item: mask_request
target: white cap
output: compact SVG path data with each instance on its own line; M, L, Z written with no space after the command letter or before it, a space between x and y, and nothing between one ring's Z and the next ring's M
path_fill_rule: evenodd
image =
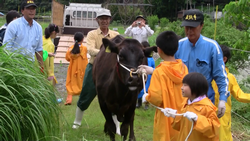
M101 10L97 12L97 17L102 16L110 16L111 18L111 15L110 10L106 9L101 9Z

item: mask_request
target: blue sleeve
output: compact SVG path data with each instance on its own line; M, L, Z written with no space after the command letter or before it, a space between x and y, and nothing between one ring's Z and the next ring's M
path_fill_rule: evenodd
M39 36L39 40L37 48L35 50L36 52L43 51L43 41L42 37L43 33L42 35L42 29L40 25L38 25L39 27L38 26L39 31L38 32Z
M6 48L5 46L6 49L10 49L14 46L14 42L16 35L16 30L14 30L18 28L15 28L15 25L10 23L7 27L6 30L4 37L3 44L6 44Z
M148 62L148 66L153 67L151 68L155 68L155 62L153 58L151 57L150 56L147 60Z
M174 54L175 59L180 59L178 54L179 54L180 49L180 45L181 43L179 41L178 45L179 43L178 48L178 49L175 54L175 56Z
M228 86L229 82L227 76L227 74L225 70L225 66L223 61L223 57L221 49L217 43L213 49L212 56L212 63L213 61L212 68L213 66L212 73L213 79L215 80L218 87L219 92L220 96L219 100L223 100L227 102L227 98L228 98L230 94L228 90Z

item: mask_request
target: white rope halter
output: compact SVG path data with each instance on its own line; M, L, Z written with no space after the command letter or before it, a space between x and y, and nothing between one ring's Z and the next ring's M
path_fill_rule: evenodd
M143 68L140 72L142 75L143 82L146 82L144 81L144 77L145 75L147 79L147 76L145 68L144 70ZM185 140L186 141L187 141L192 132L193 128L193 126L194 122L192 120L192 125L189 133ZM183 116L184 114L185 113L179 114L169 112L169 114L171 114L177 116ZM152 106L160 110L163 110L165 108L161 108L156 106L151 103L150 103ZM144 94L148 94L146 92L145 83L143 83Z
M119 61L119 55L117 55L117 61L121 67L122 67L126 70L130 72L130 77L132 77L132 74L139 74L139 69L137 69L134 73L134 71L128 68L121 63Z

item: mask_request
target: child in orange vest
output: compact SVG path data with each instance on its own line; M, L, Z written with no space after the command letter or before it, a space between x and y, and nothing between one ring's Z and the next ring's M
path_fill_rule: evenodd
M82 44L83 42L84 37L83 33L79 32L76 32L74 36L75 44L70 47L69 48L66 54L66 60L70 62L68 68L66 82L66 87L68 95L66 100L65 105L71 105L72 101L72 95L79 95L82 89L82 87L85 71L88 62L87 53L87 48Z
M192 130L192 132L187 140L194 141L219 141L219 131L220 123L216 113L217 109L208 97L207 98L208 84L206 78L200 73L193 72L185 76L183 80L183 85L181 88L183 97L187 97L189 99L184 102L182 109L177 113L184 113L183 116L174 116L178 111L173 109L167 108L160 110L168 117L174 117L174 122L172 123L172 127L180 132L178 139L178 141L184 141L187 137L191 129ZM191 128L193 121L193 130Z

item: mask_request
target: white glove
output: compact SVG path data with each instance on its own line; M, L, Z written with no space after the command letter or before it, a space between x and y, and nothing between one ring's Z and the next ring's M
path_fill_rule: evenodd
M220 118L224 115L226 108L225 104L226 102L222 100L220 100L218 106L218 116L217 114L218 118Z
M142 97L142 103L143 103L147 102L146 97L148 94L149 93L145 93Z
M170 108L164 108L166 109L162 109L161 112L163 112L165 116L170 117L176 118L175 117L176 112L178 111Z
M187 111L186 114L185 112L183 116L187 118L188 120L193 121L197 121L198 117L195 113Z
M154 70L155 69L146 65L141 65L138 67L142 73L143 68L144 69L146 70L146 74L148 75L153 73Z

